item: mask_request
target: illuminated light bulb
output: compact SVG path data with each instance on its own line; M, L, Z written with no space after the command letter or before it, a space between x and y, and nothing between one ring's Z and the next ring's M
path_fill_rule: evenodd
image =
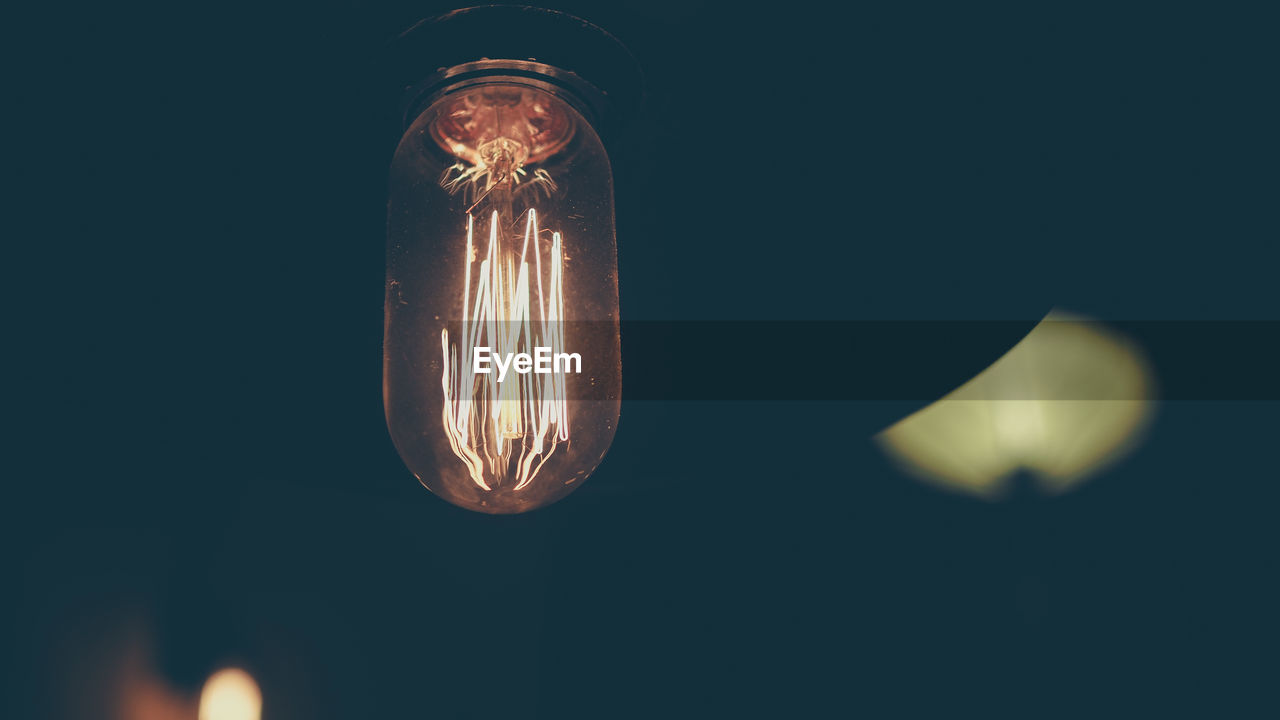
M227 668L216 672L207 680L201 693L198 720L259 720L261 716L262 698L258 685L247 672L236 668Z
M408 125L391 164L384 347L384 402L390 435L407 466L428 489L458 506L487 513L519 513L553 502L580 486L604 458L619 421L621 381L618 286L611 168L591 119L590 88L557 68L526 61L483 61L445 70L412 106Z

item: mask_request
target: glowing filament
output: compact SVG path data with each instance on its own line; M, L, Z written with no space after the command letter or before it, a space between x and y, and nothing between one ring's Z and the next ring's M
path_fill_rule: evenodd
M546 346L553 353L565 352L564 332L563 259L560 233L553 233L545 288L536 212L530 208L519 255L504 249L498 212L491 215L488 248L473 279L472 267L477 257L474 241L474 217L468 214L461 337L451 340L448 328L442 331L444 409L442 421L453 452L464 462L475 485L486 491L514 480L516 492L529 485L560 442L570 440L564 374L509 374L499 383L497 372L476 373L473 363L475 348L487 346L494 355L508 356Z

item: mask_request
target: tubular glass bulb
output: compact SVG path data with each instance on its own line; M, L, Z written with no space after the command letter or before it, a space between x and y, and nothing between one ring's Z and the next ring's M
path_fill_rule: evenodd
M403 136L391 165L384 348L384 403L391 436L405 464L430 491L459 506L486 513L519 513L556 501L578 487L604 458L619 420L621 381L616 250L611 170L603 146L588 120L554 88L513 78L490 78L436 97L417 117Z

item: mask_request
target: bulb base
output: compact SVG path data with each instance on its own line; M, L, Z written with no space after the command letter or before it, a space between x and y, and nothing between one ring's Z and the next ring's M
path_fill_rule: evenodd
M485 83L516 82L551 92L574 105L603 137L620 128L626 119L635 115L642 104L644 81L637 61L622 43L601 28L566 13L539 8L515 6L484 6L459 10L419 22L397 39L393 49L401 74L403 125L408 128L421 112L442 95Z

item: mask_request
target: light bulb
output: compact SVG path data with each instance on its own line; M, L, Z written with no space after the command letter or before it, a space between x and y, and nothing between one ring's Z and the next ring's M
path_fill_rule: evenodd
M487 513L519 513L554 502L579 486L601 461L611 443L619 419L621 383L618 286L611 169L603 146L588 117L589 109L566 84L570 75L532 62L486 61L447 70L437 89L418 102L392 161L389 193L384 352L384 402L390 435L406 465L429 490L458 506Z

